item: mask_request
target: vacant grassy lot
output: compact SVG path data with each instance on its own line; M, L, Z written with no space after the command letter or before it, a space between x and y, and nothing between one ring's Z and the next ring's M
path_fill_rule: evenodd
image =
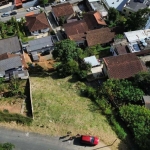
M19 129L46 134L58 136L61 135L65 135L67 131L71 131L72 135L81 134L90 134L98 136L103 141L107 144L111 144L117 137L115 133L112 130L105 117L101 115L97 108L93 105L90 99L83 97L79 96L79 92L80 84L79 82L75 82L71 83L70 81L70 77L63 79L54 79L50 76L46 77L31 77L32 89L33 98L34 114L34 120L32 126L28 127L21 126L14 123L11 123L10 125L2 123L0 125L4 125ZM117 147L120 141L118 139L112 149L118 149Z

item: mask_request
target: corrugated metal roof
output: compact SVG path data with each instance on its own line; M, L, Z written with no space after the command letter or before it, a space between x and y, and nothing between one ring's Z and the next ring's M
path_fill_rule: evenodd
M52 36L48 36L46 37L41 38L33 40L32 40L28 42L29 44L29 46L27 46L27 51L30 52L44 48L53 46L54 45L52 40Z
M0 61L0 72L3 72L10 69L16 68L20 66L22 66L22 64L20 56L15 56L17 57L14 57L6 59Z
M20 51L21 50L21 46L19 40L17 36L14 37L3 39L0 40L0 54L3 54L7 52L11 52L9 53Z

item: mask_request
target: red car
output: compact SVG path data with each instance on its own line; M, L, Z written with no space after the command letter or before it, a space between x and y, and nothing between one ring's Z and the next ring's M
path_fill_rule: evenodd
M99 142L99 138L97 137L95 137L87 135L82 135L81 138L81 143L82 143L94 146L98 144Z

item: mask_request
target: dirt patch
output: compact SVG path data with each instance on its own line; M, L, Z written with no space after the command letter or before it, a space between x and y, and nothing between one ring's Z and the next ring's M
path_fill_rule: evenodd
M10 105L8 102L4 102L0 104L0 109L1 111L8 110L9 113L19 113L17 114L21 113L21 109L22 105L21 100L20 101L13 103L15 102L11 102Z

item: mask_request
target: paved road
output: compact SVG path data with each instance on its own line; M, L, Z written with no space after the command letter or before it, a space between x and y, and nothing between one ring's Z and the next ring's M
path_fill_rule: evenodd
M104 145L101 141L100 144L98 146L94 147L90 147L82 146L79 144L79 140L75 142L76 141L64 141L64 142L62 141L67 139L63 139L59 140L59 137L54 137L46 136L34 133L23 132L11 129L12 130L1 127L0 128L0 143L2 143L9 142L15 145L15 150L97 150L102 148L104 150L111 150L107 147L104 147L107 145Z

